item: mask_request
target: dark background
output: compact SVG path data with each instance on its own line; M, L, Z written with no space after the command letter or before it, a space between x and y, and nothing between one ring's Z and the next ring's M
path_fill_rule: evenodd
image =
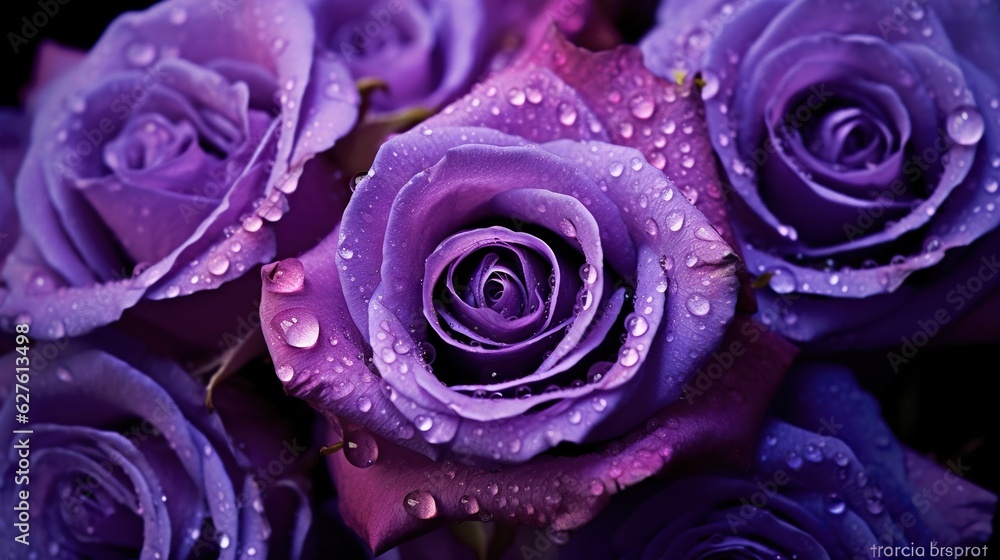
M996 493L1000 488L1000 463L997 456L998 396L993 392L994 380L1000 373L1000 345L970 345L950 348L925 348L894 376L883 352L864 353L850 358L863 383L880 398L885 418L900 439L913 448L942 462L961 458L963 464L971 467L968 479ZM0 105L17 105L22 97L22 89L29 80L36 50L44 39L84 49L92 45L115 16L124 11L143 9L155 2L148 0L62 0L49 0L60 9L45 24L14 53L8 33L22 34L25 17L30 21L36 12L42 11L38 1L6 0L0 4L3 40L0 50L4 77L0 91ZM635 42L652 23L653 0L641 0L612 8L606 7L608 13L618 12L618 28L626 41ZM994 549L998 537L994 531Z

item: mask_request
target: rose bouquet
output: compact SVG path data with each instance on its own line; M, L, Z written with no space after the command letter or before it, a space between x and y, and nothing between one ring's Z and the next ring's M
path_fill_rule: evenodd
M777 558L988 557L997 489L991 395L973 363L995 361L998 122L998 4L987 2L746 1L737 3L486 0L212 0L167 0L100 15L54 0L20 4L7 42L24 67L0 116L0 343L9 370L0 380L2 458L0 549L8 558ZM84 40L70 32L83 26L100 33Z

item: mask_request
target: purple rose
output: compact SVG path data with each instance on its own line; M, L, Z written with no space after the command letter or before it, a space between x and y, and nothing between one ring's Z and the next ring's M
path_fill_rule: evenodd
M778 558L845 559L896 557L931 557L930 546L973 546L985 557L983 546L992 532L991 521L997 497L964 479L970 467L951 460L945 468L899 445L883 421L874 398L860 389L850 372L835 366L813 364L799 367L777 404L778 417L766 423L758 445L754 470L748 473L704 474L680 479L670 484L654 483L642 490L627 493L559 554L571 558L668 558L672 560L725 557L753 559ZM906 553L872 547L922 546L923 553Z
M691 198L713 213L713 197L698 192L717 182L707 141L690 94L645 72L634 48L594 55L556 39L544 43L533 56L496 75L417 129L388 140L355 191L337 231L300 259L289 259L264 267L261 318L276 372L287 390L335 419L346 442L342 460L332 460L346 521L377 550L430 519L465 518L488 514L563 530L582 524L613 490L660 471L680 439L690 442L689 452L720 453L710 443L724 437L735 450L754 425L770 387L767 381L749 391L741 372L763 346L776 353L760 370L772 381L782 371L788 351L750 322L730 328L738 291L735 254ZM722 416L710 397L658 418L666 405L675 404L701 363L719 359L731 374L733 407ZM596 453L545 465L538 455L631 434L634 438L622 454L636 457L626 473ZM705 422L658 435L648 419L702 414ZM444 463L475 488L426 479ZM485 469L510 466L501 477ZM533 488L518 496L517 486ZM672 171L676 184L660 170Z
M384 83L387 90L374 93L370 105L377 114L415 107L433 110L465 93L476 79L502 61L510 58L514 50L537 44L543 32L555 19L564 27L580 26L587 0L540 1L514 0L382 0L372 3L362 3L345 0L309 0L310 5L315 15L318 41L322 48L343 58L355 78L376 78Z
M16 513L23 500L31 510L26 527L4 522L0 532L6 550L43 551L47 558L244 558L250 556L297 559L309 527L309 502L289 477L292 463L284 463L284 472L267 474L235 449L218 415L206 412L204 389L179 367L143 353L134 346L117 339L115 355L73 341L52 361L43 360L44 346L38 346L18 363L31 372L7 376L1 388L5 450L0 466L6 481L0 493L3 508ZM15 424L15 415L27 401L27 424ZM255 440L267 440L273 428L256 433ZM13 352L3 358L12 365L21 355ZM27 332L28 346L39 345ZM15 473L20 469L28 471L23 480ZM11 433L19 429L31 429L31 434ZM285 549L271 545L276 542L288 543ZM21 467L26 452L29 468ZM28 547L13 540L20 535ZM265 415L264 408L258 407L254 414ZM276 453L267 460L286 456Z
M749 270L766 289L760 291L761 318L791 338L834 347L888 344L915 333L930 321L939 329L1000 283L999 265L990 248L997 244L1000 149L1000 86L993 29L1000 21L996 4L961 1L864 2L796 0L770 2L750 1L723 4L662 2L658 26L642 43L648 66L660 76L697 71L711 139L731 184L730 209Z
M230 4L180 0L160 3L146 11L119 16L85 58L39 93L33 137L15 188L23 235L2 272L11 292L0 309L5 325L31 321L37 337L75 336L115 320L140 301L171 299L218 287L276 256L275 222L285 214L306 160L328 148L354 124L357 100L347 69L333 57L315 57L311 16L303 3L248 0L235 11Z

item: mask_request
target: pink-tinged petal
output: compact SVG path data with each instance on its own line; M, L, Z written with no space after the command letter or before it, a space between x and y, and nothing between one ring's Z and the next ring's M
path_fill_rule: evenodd
M534 461L492 472L449 461L438 462L373 435L378 458L367 468L357 467L340 452L329 457L329 464L341 498L341 512L347 522L377 554L418 533L428 531L447 521L486 519L547 528L557 532L577 529L593 518L614 494L648 477L712 465L749 464L757 431L769 402L793 356L793 348L759 324L738 319L727 338L733 362L731 367L705 387L700 396L679 401L661 410L622 439L603 445L600 450L575 457L538 456Z
M711 143L703 121L701 104L690 85L680 85L654 76L644 67L641 54L634 47L620 47L609 52L593 53L574 46L551 30L547 37L532 53L473 88L470 94L454 103L422 126L427 129L445 125L481 126L517 135L539 143L560 139L579 140L601 140L639 150L646 161L666 174L709 220L731 246L734 242L725 212L721 183L715 169Z

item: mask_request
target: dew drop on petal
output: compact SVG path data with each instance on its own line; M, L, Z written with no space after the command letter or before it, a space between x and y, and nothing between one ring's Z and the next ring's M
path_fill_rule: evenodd
M687 309L694 315L699 316L707 315L712 308L708 299L700 294L697 293L692 295L687 299L686 304Z
M790 293L796 289L796 279L794 275L790 270L783 268L776 268L773 272L768 282L768 284L775 293L782 294Z
M304 266L297 258L288 258L273 264L265 266L262 270L263 274L263 286L265 290L274 293L292 293L302 290L304 283Z
M564 102L558 106L558 118L560 123L566 126L571 126L577 121L577 111L573 106Z
M643 94L639 94L630 99L629 105L632 115L639 119L645 120L650 118L653 114L655 110L655 104L651 98Z
M617 177L621 176L624 170L624 164L620 162L616 161L610 164L609 168L609 172L613 177Z
M215 275L220 276L224 274L228 271L230 264L229 258L222 254L216 254L207 260L207 265L209 272Z
M404 510L410 515L419 519L431 519L437 515L437 505L432 495L428 492L424 490L416 490L406 495L403 501Z
M368 431L361 429L348 429L344 435L344 445L343 450L345 457L349 463L358 468L367 468L373 465L377 461L379 450L376 442L374 438Z
M625 346L619 351L619 362L622 366L629 367L636 364L639 360L639 354L633 347Z
M667 217L666 222L667 227L670 231L675 232L679 231L683 227L684 221L684 215L678 212L674 212Z
M156 58L156 48L151 44L143 42L136 42L127 47L125 54L126 58L130 64L139 67L143 67L152 63Z
M464 495L458 500L464 512L469 515L475 514L479 512L480 508L479 504L475 497Z
M956 109L949 113L946 120L946 129L949 136L957 143L961 145L967 146L976 144L983 136L985 129L985 123L983 117L976 108L969 106L963 106Z
M310 348L316 344L319 336L319 327L318 320L312 312L305 308L300 307L284 310L275 315L271 322L271 327L280 334L288 345L297 348Z
M287 365L282 365L277 368L276 371L277 376L282 382L286 382L291 380L294 375L294 370L291 366Z

